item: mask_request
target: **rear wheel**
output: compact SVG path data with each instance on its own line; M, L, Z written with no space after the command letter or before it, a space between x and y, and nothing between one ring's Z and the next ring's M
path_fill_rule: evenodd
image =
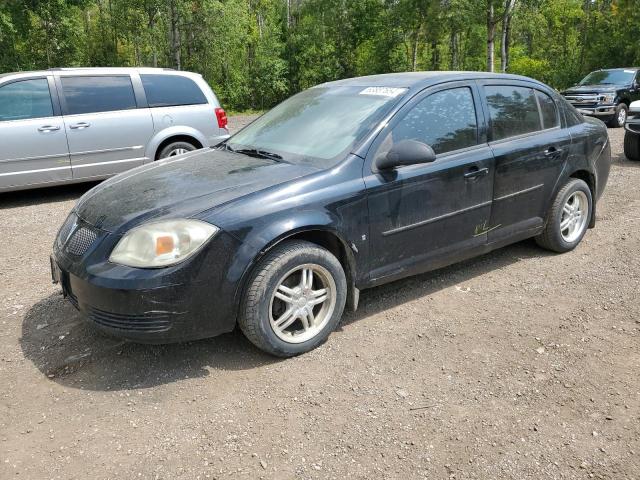
M161 150L158 156L158 159L162 159L184 154L197 149L195 145L189 142L183 141L177 141L168 144Z
M628 108L626 104L622 103L617 106L615 113L614 118L608 122L608 126L612 128L618 128L623 127L626 122L628 114Z
M634 134L626 130L624 140L624 152L626 157L630 160L636 161L640 161L640 135Z
M561 253L567 252L574 249L580 242L584 236L588 227L592 208L592 196L589 187L582 179L570 179L558 192L550 210L545 228L542 233L536 238L536 242L544 248Z
M290 357L312 350L323 342L335 328L339 322L345 306L347 287L345 273L338 259L328 251L312 243L303 241L293 241L277 246L259 262L251 278L242 304L239 325L246 337L259 348L271 354L282 357Z

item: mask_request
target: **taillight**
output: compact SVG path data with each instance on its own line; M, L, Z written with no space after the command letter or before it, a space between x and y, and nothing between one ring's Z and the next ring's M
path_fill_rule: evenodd
M228 122L227 116L225 110L222 108L216 108L215 111L216 116L218 124L218 127L221 128L226 129Z

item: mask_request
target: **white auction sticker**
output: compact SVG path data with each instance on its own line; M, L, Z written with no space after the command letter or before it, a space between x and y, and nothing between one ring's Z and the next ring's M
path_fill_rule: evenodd
M396 97L400 95L406 91L406 88L379 87L368 87L362 91L358 94L363 95L383 96L387 97Z

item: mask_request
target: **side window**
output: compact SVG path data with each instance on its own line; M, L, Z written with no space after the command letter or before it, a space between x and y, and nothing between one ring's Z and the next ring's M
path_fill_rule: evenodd
M385 138L381 147L381 151L388 151L394 143L408 139L420 141L431 146L436 154L440 154L476 145L477 141L477 119L471 88L463 87L438 92L428 96L413 107Z
M540 108L541 116L542 116L543 128L546 129L553 128L559 126L559 119L558 114L555 103L550 96L545 93L536 90L536 94Z
M564 114L566 123L569 127L577 125L584 122L584 117L568 102L564 99L561 99L561 108Z
M66 109L65 114L71 115L133 109L137 108L133 87L129 76L79 76L75 77L61 77L63 93L66 103Z
M29 119L49 117L53 116L53 108L47 79L32 79L14 82L8 84L0 87L0 121Z
M144 75L140 75L148 102L150 107L161 107L187 105L206 104L207 100L204 94L194 81L186 77L175 75Z
M504 85L505 86L486 86L485 89L491 122L491 137L494 141L541 130L541 122L536 99L533 89L529 88Z

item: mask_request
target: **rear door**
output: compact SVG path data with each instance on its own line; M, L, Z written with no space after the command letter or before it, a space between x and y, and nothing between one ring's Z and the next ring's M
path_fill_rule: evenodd
M145 160L145 148L153 134L153 126L150 112L146 105L143 94L136 93L131 75L115 75L59 76L57 80L61 94L61 103L68 140L74 179L83 178L103 178L143 164Z
M490 225L491 230L488 239L490 243L511 239L518 235L526 236L543 225L549 198L552 194L570 148L571 140L569 132L561 127L558 109L550 95L530 84L523 82L485 81L482 87L489 126L489 144L494 154L496 164L493 192L493 204Z
M72 175L64 126L57 100L55 86L51 77L42 76L6 82L0 86L0 189L46 183L55 183L71 179Z

